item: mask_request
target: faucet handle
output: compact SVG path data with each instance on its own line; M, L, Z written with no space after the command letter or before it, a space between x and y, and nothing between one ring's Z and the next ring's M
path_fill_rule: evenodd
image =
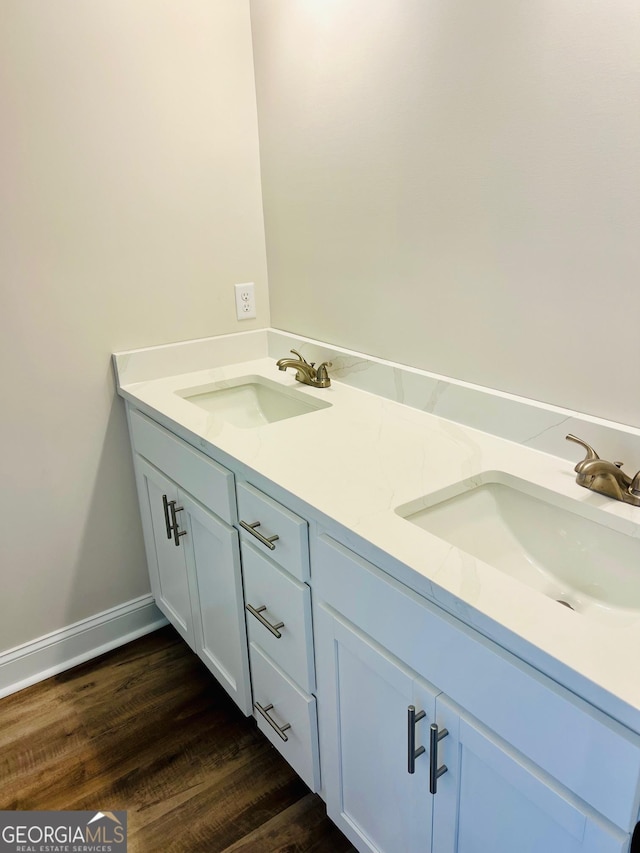
M638 471L634 477L631 484L628 489L629 493L637 497L640 497L640 471Z
M325 388L330 386L331 382L330 377L329 379L327 368L332 366L332 362L323 362L318 367L316 371L316 378L314 384L318 387Z
M306 359L296 350L291 348L290 352L299 358L303 363L308 364L310 363L306 361ZM313 362L308 366L314 366L315 362Z
M565 439L583 446L587 452L585 458L576 464L574 470L579 473L584 465L586 463L593 460L597 460L600 458L594 449L587 443L581 439L571 434L567 434Z

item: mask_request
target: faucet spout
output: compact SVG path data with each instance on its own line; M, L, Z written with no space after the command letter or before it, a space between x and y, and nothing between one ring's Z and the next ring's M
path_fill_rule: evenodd
M280 371L286 371L289 367L300 368L300 363L297 359L289 358L282 358L277 361L277 366Z

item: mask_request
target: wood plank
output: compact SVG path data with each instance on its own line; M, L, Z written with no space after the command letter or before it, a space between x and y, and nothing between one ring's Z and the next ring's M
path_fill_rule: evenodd
M270 853L303 850L316 853L327 851L334 853L348 853L354 849L350 843L334 824L327 820L324 806L321 800L309 792L302 798L261 825L253 832L244 836L231 846L225 849L223 853Z

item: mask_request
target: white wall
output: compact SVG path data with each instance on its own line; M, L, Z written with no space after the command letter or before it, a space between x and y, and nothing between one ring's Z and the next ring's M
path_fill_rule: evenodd
M640 8L637 1L521 0L251 0L272 325L435 372L640 426L637 374L640 346L635 327L640 311Z
M3 0L0 33L0 187L0 355L2 370L0 541L0 652L148 592L148 586L122 401L115 399L109 353L116 350L262 327L269 324L249 12L246 0L111 0L107 2ZM258 318L236 324L232 284L250 280L257 282Z

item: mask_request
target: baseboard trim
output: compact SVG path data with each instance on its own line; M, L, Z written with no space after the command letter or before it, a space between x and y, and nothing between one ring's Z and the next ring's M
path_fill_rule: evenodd
M167 621L157 608L151 595L146 595L105 611L0 654L0 698L11 694L105 653L166 625Z

